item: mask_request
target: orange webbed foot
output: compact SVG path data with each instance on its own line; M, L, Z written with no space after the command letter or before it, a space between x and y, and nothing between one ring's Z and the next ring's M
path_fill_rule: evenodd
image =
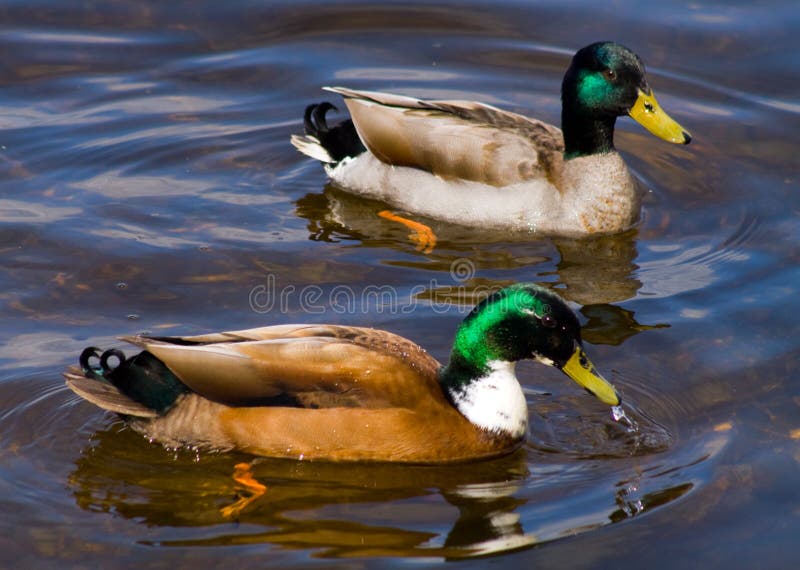
M226 518L234 518L240 514L244 509L263 495L267 491L267 487L259 482L253 477L250 463L237 463L234 468L233 478L237 485L237 493L240 497L235 503L220 509L221 514Z
M437 238L432 229L428 226L419 222L406 218L388 210L383 210L378 213L379 216L385 219L403 224L412 231L408 236L411 241L417 245L416 249L421 252L427 254L432 252L437 242Z

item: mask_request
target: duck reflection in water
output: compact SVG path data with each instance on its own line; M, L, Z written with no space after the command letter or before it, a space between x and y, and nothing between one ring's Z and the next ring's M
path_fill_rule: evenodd
M479 257L480 269L489 271L515 269L547 264L553 256L553 246L557 253L558 293L564 298L583 306L581 312L590 320L583 335L592 343L619 344L640 332L666 325L638 323L633 312L613 305L635 297L642 285L636 273L638 231L634 229L618 234L576 238L561 237L539 238L529 233L483 230L462 227L433 220L424 220L438 236L436 247L416 261L404 261L404 266L417 267L422 270L447 273L458 259ZM296 214L308 221L307 226L310 240L336 243L359 242L362 247L385 248L406 252L420 248L408 239L409 229L376 215L386 207L382 203L349 194L328 184L322 193L308 194L296 202ZM446 291L440 290L426 294L446 296ZM592 331L601 329L602 335L592 335ZM476 299L463 299L467 304L474 303ZM463 282L461 288L469 287L470 282ZM497 282L498 289L507 283Z
M403 466L375 464L352 465L249 458L235 454L195 453L189 450L159 450L141 437L117 424L95 434L92 445L78 459L70 480L76 502L85 510L111 512L156 528L147 542L163 546L214 546L268 543L290 548L320 549L323 556L346 557L364 555L466 557L510 550L536 544L536 537L525 533L516 509L525 501L514 496L529 474L522 451L493 461L459 466ZM237 502L237 487L229 476L242 461L250 461L252 476L267 489L259 498L234 514L226 509ZM219 527L219 532L207 534L203 539L182 540L174 527L199 527ZM232 527L231 522L248 523Z
M621 521L666 504L692 490L689 483L632 496L632 485L647 486L645 481L624 481L609 491L608 509L587 522L587 517L562 521L571 499L553 496L546 486L531 498L528 488L550 478L555 465L530 468L530 450L521 450L507 457L463 466L400 466L385 464L352 465L253 458L237 454L205 453L156 447L118 422L92 436L92 443L77 459L69 481L76 503L86 511L112 513L148 526L147 538L139 543L155 546L197 547L270 544L289 549L309 549L324 557L382 556L464 558L502 553L526 548ZM240 498L231 474L242 461L250 462L252 476L266 491L232 516L226 516L226 510ZM202 538L186 539L180 528L208 527ZM553 512L553 501L568 503ZM539 512L534 504L543 503Z

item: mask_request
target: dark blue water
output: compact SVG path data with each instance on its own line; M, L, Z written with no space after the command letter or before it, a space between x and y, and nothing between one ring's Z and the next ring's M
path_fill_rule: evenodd
M437 565L446 560L491 555L472 564L584 568L791 568L800 563L797 480L800 457L797 297L800 232L797 170L800 126L800 9L793 3L536 3L90 2L4 2L0 13L0 309L0 566L20 568L139 567L199 568L234 563L249 567ZM250 456L163 449L67 391L59 374L86 345L121 346L116 336L141 332L187 334L300 321L371 325L407 336L445 360L457 322L482 293L517 280L550 284L579 309L591 358L621 391L641 429L633 435L556 373L530 363L519 367L531 410L531 438L522 451L504 459L454 468L348 466L257 460L252 473L268 490L232 521L220 512L236 500L233 467ZM558 123L560 79L575 49L601 38L623 42L642 55L660 103L696 137L688 148L656 141L630 120L618 122L617 146L647 190L642 224L621 235L581 240L507 237L434 223L440 242L431 254L418 253L403 228L374 216L384 206L329 188L320 166L295 152L287 139L300 131L303 107L328 97L319 87L334 84L427 96L476 99Z

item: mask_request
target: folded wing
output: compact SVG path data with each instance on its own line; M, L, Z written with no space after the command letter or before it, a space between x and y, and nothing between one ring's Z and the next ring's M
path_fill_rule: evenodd
M344 97L359 136L371 153L387 164L420 168L442 177L475 181L499 187L535 179L545 178L553 182L559 178L562 165L563 137L559 129L551 125L481 103L451 100L437 100L427 101L398 95L367 91L357 91L340 87L328 87L327 90L340 94Z
M278 326L189 337L130 337L124 339L149 351L162 361L192 390L209 399L231 405L292 405L302 407L408 407L418 405L420 399L432 398L438 401L444 398L438 383L439 363L413 342L388 332L365 328L318 325L282 325Z

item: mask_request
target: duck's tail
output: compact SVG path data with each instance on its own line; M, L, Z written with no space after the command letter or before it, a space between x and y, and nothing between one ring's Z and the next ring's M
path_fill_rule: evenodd
M304 117L305 136L297 135L292 135L291 143L302 153L326 164L335 164L347 158L351 158L363 153L366 149L359 137L352 120L348 119L332 127L327 124L326 115L329 110L338 110L335 106L328 102L309 105L305 110Z
M88 401L102 408L122 415L143 418L152 418L166 413L181 395L189 390L158 358L146 351L126 359L123 352L114 348L101 353L96 347L89 347L84 350L79 359L80 367L70 367L64 374L67 386L77 394Z

